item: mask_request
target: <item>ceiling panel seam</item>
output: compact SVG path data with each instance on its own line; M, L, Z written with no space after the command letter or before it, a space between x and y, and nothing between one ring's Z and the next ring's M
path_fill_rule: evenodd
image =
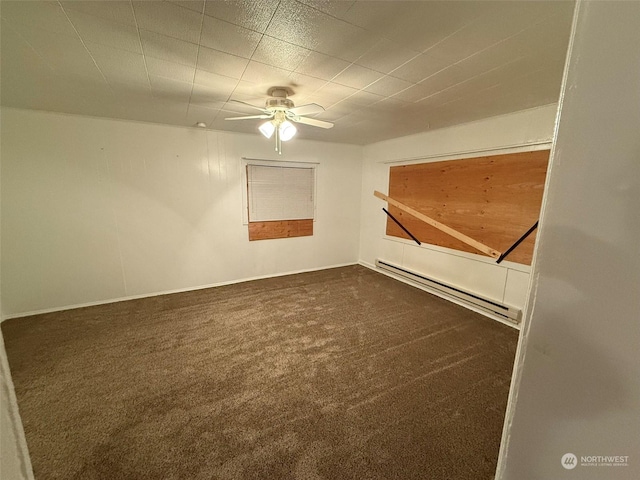
M59 0L57 2L59 7L72 27L76 34L83 47L91 59L94 65L102 77L105 83L108 87L112 94L115 94L111 85L109 82L93 56L87 47L82 37L73 23L69 17L66 11Z
M196 55L196 63L191 83L191 89L187 106L187 110L186 115L188 118L189 110L191 106L196 76L198 69L198 62L200 57L200 53L202 37L203 28L204 20L205 2L203 2L203 6L201 14L200 29L199 36L198 47Z
M148 87L151 94L153 97L153 91L151 87L151 82L147 64L147 60L145 50L141 40L139 24L137 18L133 4L132 0L129 0L129 6L130 6L134 21L137 34L138 43L139 43L142 54L142 57L146 75Z

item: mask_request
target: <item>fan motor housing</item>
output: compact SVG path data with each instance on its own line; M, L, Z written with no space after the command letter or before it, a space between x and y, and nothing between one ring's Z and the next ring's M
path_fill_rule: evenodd
M294 107L293 101L287 98L271 98L266 101L266 108L273 110L286 110Z

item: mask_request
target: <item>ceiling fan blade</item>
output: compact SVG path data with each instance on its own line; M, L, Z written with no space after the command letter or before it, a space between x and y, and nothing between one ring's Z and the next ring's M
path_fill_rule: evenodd
M296 107L291 108L287 111L295 115L310 115L323 112L326 110L323 107L314 103L303 105Z
M264 114L262 115L243 116L237 117L230 117L224 119L226 120L237 120L258 119L267 119L272 118L272 115Z
M258 107L249 103L243 101L232 99L231 98L230 102L239 103L248 107L264 112L266 112L266 109L261 107Z
M335 125L329 122L318 120L313 118L309 118L296 116L290 118L292 121L308 125L327 129L331 128Z

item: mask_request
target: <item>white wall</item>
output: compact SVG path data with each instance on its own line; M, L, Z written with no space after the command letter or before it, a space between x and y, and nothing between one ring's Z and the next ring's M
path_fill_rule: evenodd
M272 143L259 135L247 135L2 108L2 307L4 316L197 287L256 277L358 262L359 209L361 177L361 147L299 140L285 143L281 157L274 152ZM317 216L312 237L249 242L247 228L242 222L241 157L260 158L319 163L317 170Z
M506 261L498 265L495 260L481 255L470 254L426 244L419 246L412 242L385 236L386 215L380 210L385 204L373 196L373 190L388 192L389 166L419 161L424 162L478 156L478 152L485 154L544 148L548 149L550 145L540 145L552 141L557 105L550 105L467 124L368 145L364 149L361 208L360 259L362 263L370 265L380 258L491 299L522 308L525 302L529 280L530 267ZM523 143L531 146L522 148L514 147ZM406 162L390 163L398 160L407 160ZM425 159L434 156L438 158Z
M578 3L556 137L542 216L538 249L533 268L533 291L521 335L497 475L500 480L567 479L640 479L640 226L640 2L595 2ZM583 466L583 456L628 456L628 466ZM568 453L576 455L576 468L564 469L560 458Z

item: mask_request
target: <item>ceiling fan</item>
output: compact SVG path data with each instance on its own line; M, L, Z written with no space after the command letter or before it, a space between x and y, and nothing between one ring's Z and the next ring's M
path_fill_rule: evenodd
M268 120L259 126L259 130L265 137L270 138L275 134L276 145L275 150L281 155L281 142L290 140L298 131L292 122L328 129L334 127L333 123L323 121L313 118L309 118L305 116L324 112L324 107L314 103L303 105L296 107L288 97L290 90L285 87L272 87L267 92L270 97L266 100L264 109L239 100L231 100L237 103L240 103L262 112L262 114L227 118L224 120L238 120L263 119Z

